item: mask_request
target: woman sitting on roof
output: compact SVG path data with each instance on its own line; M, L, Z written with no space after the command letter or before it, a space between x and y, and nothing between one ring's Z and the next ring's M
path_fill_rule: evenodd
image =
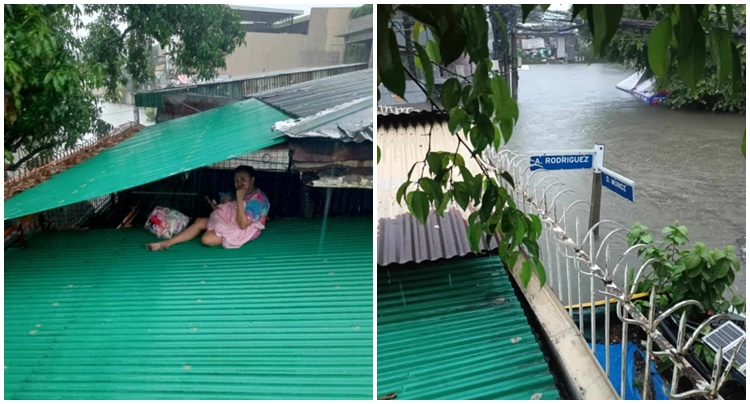
M225 248L238 248L247 242L258 237L264 227L270 206L266 196L261 190L255 187L255 171L251 166L239 165L234 172L234 182L236 199L232 200L232 195L228 195L222 199L222 203L218 205L212 200L213 212L209 218L199 218L182 232L168 240L155 243L146 244L146 249L151 251L166 250L172 245L191 240L203 231L205 231L201 239L203 244L209 246L216 246L221 245Z

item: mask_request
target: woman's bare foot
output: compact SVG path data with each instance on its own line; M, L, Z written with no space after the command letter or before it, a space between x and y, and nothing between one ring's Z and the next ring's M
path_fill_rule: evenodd
M156 242L158 243L154 243L146 244L145 247L147 250L152 251L168 250L169 246L165 243L167 242Z

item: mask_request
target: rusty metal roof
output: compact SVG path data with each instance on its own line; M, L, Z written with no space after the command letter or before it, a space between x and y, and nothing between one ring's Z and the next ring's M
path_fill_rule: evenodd
M561 398L556 382L535 334L517 297L508 275L497 256L450 260L442 262L379 268L377 275L378 307L377 356L377 397L395 393L398 399L450 400L455 399L498 399L513 400Z
M444 218L439 218L434 212L430 214L427 225L421 225L411 216L405 203L400 205L396 200L397 190L407 178L407 174L415 162L423 161L427 150L456 152L456 138L448 130L446 117L442 114L430 112L420 112L387 116L378 115L378 145L381 150L381 159L377 167L378 257L378 265L387 265L397 263L429 261L466 255L471 252L466 234L468 212L461 211L455 203L450 204ZM465 150L458 150L464 157L467 169L474 174L481 173L480 168ZM412 180L418 179L421 167L418 163ZM494 241L490 246L483 242L483 249L491 249L497 246Z
M378 249L377 264L381 266L413 262L434 261L440 259L465 256L472 253L467 236L467 223L462 214L458 209L453 208L445 212L443 218L433 211L429 214L427 222L423 225L418 222L415 217L408 213L401 214L394 218L378 218ZM489 245L483 237L479 245L483 252L497 247L497 240L492 239Z
M273 127L292 137L322 137L338 139L346 141L372 141L373 127L372 117L373 109L373 68L310 81L260 93L254 94L253 97L284 112L288 115L297 118L278 123Z
M269 221L260 237L239 249L206 248L199 238L161 252L146 252L143 244L157 240L143 229L100 230L38 233L28 238L26 248L6 251L4 261L4 399L243 399L371 399L373 390L373 312L372 221L370 217L334 218L327 221L294 219Z

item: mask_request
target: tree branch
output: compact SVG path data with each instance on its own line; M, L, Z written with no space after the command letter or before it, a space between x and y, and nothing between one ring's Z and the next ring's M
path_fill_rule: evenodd
M426 89L418 79L407 69L403 69L407 74L427 97L430 102L433 106L433 108L442 113L446 113L446 111L438 106L432 99L428 93ZM481 169L485 176L489 178L489 174L486 169L482 163L477 157L471 147L457 134L456 133L456 137L461 144L471 153L472 157L477 163L480 169Z
M41 152L47 149L52 148L58 144L55 142L48 142L36 148L20 159L19 161L9 165L5 171L16 171L23 164L34 157Z

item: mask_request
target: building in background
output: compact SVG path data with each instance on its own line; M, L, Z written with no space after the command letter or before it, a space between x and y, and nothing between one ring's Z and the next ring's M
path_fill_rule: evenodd
M301 17L301 11L287 10L276 10L258 7L230 6L243 15L243 25L246 30L245 45L238 48L227 59L227 68L219 74L227 79L269 72L307 67L318 67L335 65L344 63L345 45L345 35L349 32L351 8L312 8L309 15ZM367 61L368 53L360 60L351 63ZM373 18L371 13L367 18Z

